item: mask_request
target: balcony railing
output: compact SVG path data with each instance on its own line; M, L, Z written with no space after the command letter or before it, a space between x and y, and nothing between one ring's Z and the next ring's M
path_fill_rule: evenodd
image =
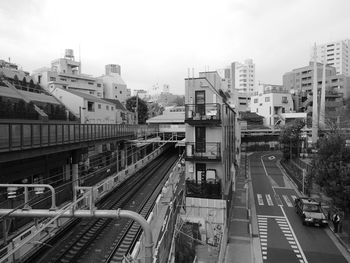
M220 181L211 181L197 182L194 180L186 180L186 197L204 198L207 199L220 199L222 198L221 189L221 185Z
M219 122L221 121L221 117L220 104L216 103L208 103L206 104L189 104L185 105L185 122Z
M203 142L205 143L186 142L186 153L185 158L188 160L221 160L221 143L217 142Z

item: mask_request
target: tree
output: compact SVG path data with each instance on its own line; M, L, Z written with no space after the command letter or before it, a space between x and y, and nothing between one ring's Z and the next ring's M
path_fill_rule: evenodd
M340 131L334 131L319 139L318 145L319 143L318 154L314 157L313 164L313 169L311 175L312 179L325 191L327 195L332 197L336 205L341 206L342 208L350 206L350 169L348 163L350 159L350 149L346 146L345 137L338 132Z
M171 102L176 104L178 106L184 106L185 104L185 97L183 96L177 95Z
M299 150L299 146L301 131L304 126L305 126L305 122L303 120L297 119L296 120L284 126L281 131L279 139L280 142L283 146L283 158L286 159L290 159L294 156L293 155L297 154Z
M156 102L149 104L148 107L148 117L151 118L162 114L164 110L165 109Z
M138 123L141 124L145 124L148 117L148 108L146 102L139 98L138 99ZM133 96L126 101L126 109L132 112L135 112L136 110L136 96Z
M27 82L25 77L23 77L23 79L21 83L23 91L24 90L28 89L27 88Z

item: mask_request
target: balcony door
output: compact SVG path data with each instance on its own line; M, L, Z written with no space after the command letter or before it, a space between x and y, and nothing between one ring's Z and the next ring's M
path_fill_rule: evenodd
M203 90L199 90L195 91L195 101L196 113L199 113L200 116L204 116L205 114L205 91Z
M195 151L198 152L206 152L206 128L204 127L195 127Z

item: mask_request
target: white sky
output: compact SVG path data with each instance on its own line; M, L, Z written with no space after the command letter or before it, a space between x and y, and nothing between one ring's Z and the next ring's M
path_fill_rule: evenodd
M45 66L49 66L52 60L62 57L66 48L73 48L77 59L80 44L83 73L99 76L104 73L104 65L113 63L121 65L123 79L131 89L150 89L157 82L161 88L164 84L169 84L171 93L184 94L184 80L187 76L188 68L195 68L195 72L204 71L207 67L211 70L224 68L234 61L242 61L246 58L252 58L256 65L257 80L265 83L282 84L283 73L308 64L311 48L314 42L321 43L336 40L350 38L350 0L217 0L213 1L201 0L100 0L96 1L64 0L0 0L0 59L11 57L11 61L22 66L24 70L29 71Z

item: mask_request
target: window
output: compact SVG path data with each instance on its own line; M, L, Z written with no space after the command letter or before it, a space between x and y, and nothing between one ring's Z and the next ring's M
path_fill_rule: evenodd
M89 85L93 85L95 83L91 82L88 82Z
M258 103L258 99L256 99L258 98L254 99L254 103Z
M122 94L122 91L120 91L120 94Z
M54 77L50 77L50 81L56 81L56 78Z
M71 82L76 82L76 80L75 79L71 79Z
M101 87L101 83L100 85L98 82L97 87Z
M61 81L67 81L67 79L65 78L60 78Z
M101 104L98 104L98 109L101 109Z
M111 108L112 112L114 109L113 105Z
M265 102L270 102L270 97L265 97Z
M89 101L87 103L88 107L88 111L90 112L94 112L94 103Z
M106 105L106 110L109 110L109 105Z

